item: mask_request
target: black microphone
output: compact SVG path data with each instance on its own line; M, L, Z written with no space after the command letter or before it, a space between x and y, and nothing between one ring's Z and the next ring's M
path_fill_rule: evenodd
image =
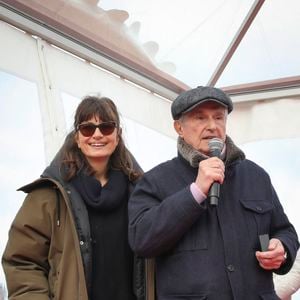
M210 152L210 156L212 157L216 157L220 158L222 150L224 145L222 140L218 138L214 138L210 140L208 144ZM213 182L213 183L210 188L208 195L209 201L210 201L210 205L215 206L219 205L218 204L219 197L220 193L220 183L218 182Z

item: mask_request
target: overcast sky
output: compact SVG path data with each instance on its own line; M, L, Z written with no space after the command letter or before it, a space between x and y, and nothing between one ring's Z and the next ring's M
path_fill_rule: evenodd
M139 31L132 36L140 43L149 46L148 42L155 42L158 47L153 53L153 58L157 63L170 62L175 63L176 71L173 75L192 87L206 84L226 51L254 2L254 0L213 0L209 1L201 0L190 0L186 2L179 0L173 0L171 5L169 0L101 0L98 5L105 10L114 9L121 9L127 11L129 16L125 23L129 26L139 23ZM231 85L299 75L300 63L300 41L299 37L300 19L300 0L274 0L265 1L217 84L222 87Z

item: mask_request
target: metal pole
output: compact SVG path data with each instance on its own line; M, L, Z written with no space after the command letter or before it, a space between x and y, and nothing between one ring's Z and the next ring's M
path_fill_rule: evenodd
M250 10L244 20L239 29L222 58L216 69L207 84L209 86L214 86L220 77L232 56L239 45L244 36L251 25L254 19L259 11L265 0L256 0L253 4Z

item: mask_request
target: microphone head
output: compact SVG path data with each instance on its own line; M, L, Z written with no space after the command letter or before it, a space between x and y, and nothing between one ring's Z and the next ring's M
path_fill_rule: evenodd
M217 156L215 157L220 157L222 150L224 146L224 144L222 140L218 138L212 138L209 142L208 144L210 152L210 156L212 157Z

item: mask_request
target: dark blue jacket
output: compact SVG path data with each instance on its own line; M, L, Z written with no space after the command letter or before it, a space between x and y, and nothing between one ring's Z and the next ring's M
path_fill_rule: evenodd
M160 165L145 174L136 187L129 201L129 239L132 249L139 255L146 257L156 257L156 291L158 300L192 299L231 300L279 299L275 294L271 272L260 268L254 252L260 249L258 235L268 233L271 238L277 238L281 240L288 254L288 258L284 265L274 272L281 274L288 272L294 261L298 247L298 240L296 232L285 214L267 173L253 162L245 159L238 159L226 166L225 180L221 187L221 193L218 207L211 207L206 200L200 205L195 201L190 191L190 184L195 181L199 169L190 167L187 161L180 156Z

